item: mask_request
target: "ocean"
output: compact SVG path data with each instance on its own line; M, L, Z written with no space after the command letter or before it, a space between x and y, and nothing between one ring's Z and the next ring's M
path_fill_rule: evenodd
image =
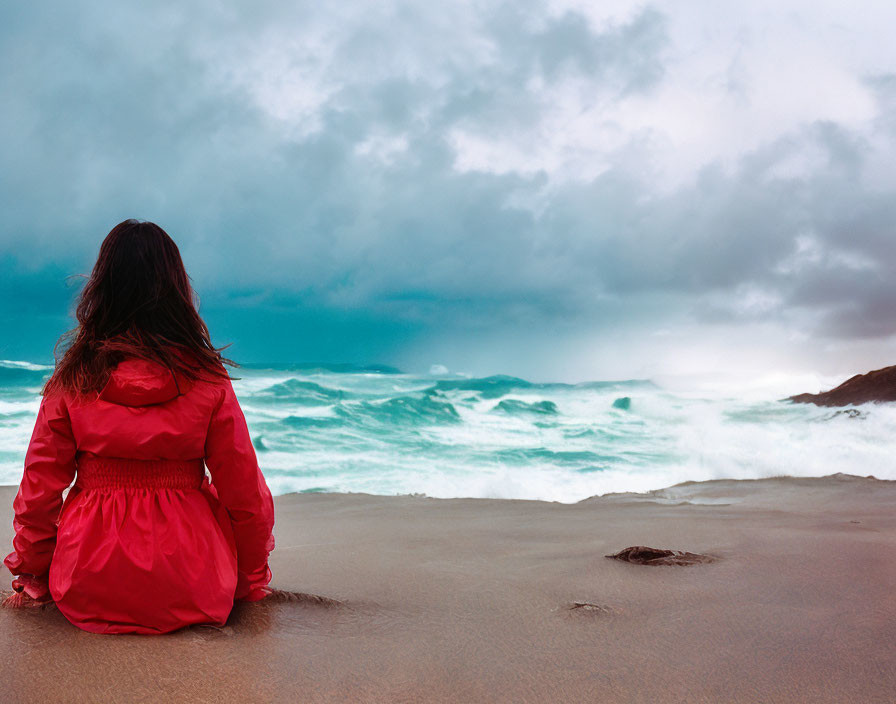
M896 408L873 404L842 409L822 408L779 400L796 392L821 390L780 385L670 387L648 379L570 383L537 383L505 374L476 378L434 367L429 374L409 374L384 366L247 364L229 369L255 445L259 462L274 495L292 492L362 492L376 494L421 494L434 497L483 497L574 502L600 493L654 490L685 481L780 476L822 476L838 472L896 480ZM39 389L53 367L21 361L0 361L0 484L17 486L40 400Z

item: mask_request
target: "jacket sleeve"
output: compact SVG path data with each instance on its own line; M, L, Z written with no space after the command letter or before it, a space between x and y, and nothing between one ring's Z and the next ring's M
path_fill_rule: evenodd
M272 495L259 466L246 421L230 380L222 385L223 393L212 413L205 444L205 462L211 475L212 484L222 504L230 517L237 549L238 579L234 600L257 601L272 592L268 585L273 577L267 561L275 545L273 532L274 520L274 507Z
M67 407L63 395L58 392L42 398L33 432L25 457L23 478L13 504L14 550L3 561L17 579L11 584L16 591L23 591L33 598L39 600L49 599L48 579L50 566L56 545L58 521L63 503L62 493L75 479L77 446L73 434Z

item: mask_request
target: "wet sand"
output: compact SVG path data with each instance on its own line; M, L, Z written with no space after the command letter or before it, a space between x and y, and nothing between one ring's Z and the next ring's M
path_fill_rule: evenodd
M96 635L72 627L53 606L45 611L0 609L0 660L3 702L709 702L893 702L896 694L896 482L838 475L819 479L779 479L688 483L653 493L608 495L573 504L524 501L327 494L277 496L276 541L271 563L276 588L335 598L342 603L276 600L237 605L226 628L192 627L166 636ZM604 557L636 544L712 555L716 561L684 566L635 565ZM0 542L10 546L13 487L0 488Z

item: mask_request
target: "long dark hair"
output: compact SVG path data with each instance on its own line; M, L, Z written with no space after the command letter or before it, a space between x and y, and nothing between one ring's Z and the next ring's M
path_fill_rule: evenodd
M129 219L115 226L103 241L93 271L76 300L75 316L79 325L61 336L54 347L55 370L42 389L42 394L65 390L81 395L99 393L115 365L126 357L137 357L158 362L184 378L193 381L208 374L229 377L222 364L238 367L237 363L221 356L220 351L230 347L213 348L207 326L198 313L198 297L190 284L177 245L163 229L154 223Z

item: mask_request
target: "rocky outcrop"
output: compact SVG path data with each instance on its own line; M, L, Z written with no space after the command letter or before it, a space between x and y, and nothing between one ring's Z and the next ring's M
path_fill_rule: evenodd
M818 394L805 393L789 397L787 400L799 403L813 403L820 406L838 406L857 405L872 402L891 402L896 401L896 366L890 366L885 368L854 376L835 388Z
M713 556L688 552L654 548L643 546L631 546L616 553L605 557L641 565L690 565L713 562L717 559Z

